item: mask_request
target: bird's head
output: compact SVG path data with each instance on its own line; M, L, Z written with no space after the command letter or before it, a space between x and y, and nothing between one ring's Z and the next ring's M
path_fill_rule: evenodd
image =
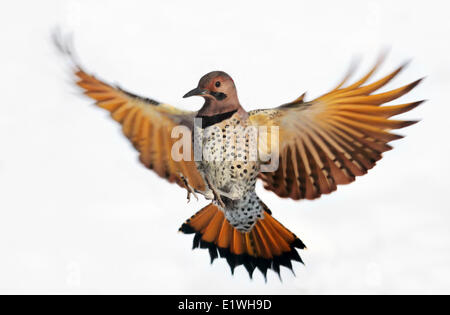
M183 97L185 98L193 96L202 96L205 100L205 104L199 113L209 116L226 112L239 108L240 106L235 85L233 80L227 73L220 71L213 71L203 76L200 80L197 87L187 93Z

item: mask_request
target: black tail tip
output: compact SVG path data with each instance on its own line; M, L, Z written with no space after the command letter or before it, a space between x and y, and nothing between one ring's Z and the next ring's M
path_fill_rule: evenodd
M260 257L256 257L245 254L238 255L234 254L228 249L219 247L213 243L206 242L201 239L201 233L193 231L193 229L187 225L183 228L184 224L179 230L188 234L195 233L193 241L193 249L198 248L208 249L211 264L218 258L225 258L230 268L231 274L234 275L235 268L243 265L249 275L250 279L253 279L255 269L258 269L264 277L264 278L267 283L267 274L268 270L274 271L282 282L281 273L281 266L282 266L290 270L295 275L294 268L292 262L295 261L305 265L297 249L306 249L306 247L300 239L296 238L290 247L290 251L282 253L281 255L273 257L272 259L267 259Z

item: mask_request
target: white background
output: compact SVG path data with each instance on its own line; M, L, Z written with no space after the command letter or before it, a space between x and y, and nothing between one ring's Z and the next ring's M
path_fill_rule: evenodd
M450 231L448 142L450 27L448 21L449 5L443 1L278 1L276 6L260 1L55 1L3 1L0 12L0 90L0 293L13 293L303 294L318 293L450 293ZM310 248L302 254L307 266L295 265L296 278L287 269L282 272L283 282L271 271L266 284L258 270L251 282L242 266L232 277L225 261L220 260L210 265L207 250L191 251L192 237L176 232L183 221L205 205L206 201L186 203L184 190L163 181L138 163L137 155L107 114L79 95L71 84L67 66L53 48L49 39L52 28L58 25L74 34L76 47L84 65L95 73L132 91L185 108L199 109L201 99L181 99L182 95L194 87L202 75L213 70L224 70L233 76L243 105L248 109L273 107L293 99L307 90L310 98L327 91L343 76L353 57L363 56L359 75L368 69L383 48L393 48L377 78L410 58L414 61L388 88L398 87L423 76L428 77L418 88L396 103L425 99L430 101L403 117L423 120L419 123L400 132L408 137L393 143L394 147L369 174L319 200L295 202L280 199L258 186L258 192L279 220L299 236Z

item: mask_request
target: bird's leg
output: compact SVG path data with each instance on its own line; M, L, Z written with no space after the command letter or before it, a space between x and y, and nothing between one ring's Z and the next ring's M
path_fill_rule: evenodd
M243 199L243 190L242 192L239 188L239 186L235 180L231 180L230 183L231 188L230 188L228 192L222 190L217 188L215 188L216 193L218 194L234 201Z
M200 194L204 196L206 198L204 199L210 200L214 199L214 195L213 191L209 189L204 191L199 191L201 190L196 189L190 185L187 179L183 174L179 173L180 178L183 182L187 191L187 198L189 203L191 195L192 193L198 202L198 198L197 194Z
M191 186L190 185L188 181L184 176L184 175L180 173L179 175L181 179L184 183L185 187L187 190L187 199L189 203L191 199L191 194L194 195L194 196L198 202L198 197L194 188Z
M242 196L238 189L236 185L233 185L230 190L229 192L226 192L219 190L216 191L221 195L226 197L234 201L242 199Z
M210 190L211 190L214 195L214 199L220 204L222 208L225 208L225 205L222 200L220 196L220 194L218 190L212 185L210 180L209 179L208 175L205 175L205 180Z
M210 189L203 191L198 190L194 188L194 191L199 194L203 195L205 198L205 199L209 200L213 200L214 198L214 194L212 190Z

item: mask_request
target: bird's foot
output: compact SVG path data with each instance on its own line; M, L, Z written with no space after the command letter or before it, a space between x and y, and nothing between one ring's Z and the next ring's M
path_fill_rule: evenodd
M187 196L187 202L189 203L191 199L191 195L193 195L197 201L199 200L197 194L195 193L196 192L191 190L190 192L188 189Z
M240 195L239 192L234 189L233 188L230 192L226 192L219 190L216 191L220 194L220 195L228 198L234 201L242 199L241 193Z
M221 196L219 192L211 183L208 177L206 175L205 178L207 184L209 188L213 194L215 202L216 200L222 208L225 209L225 205L221 198Z
M191 195L192 195L196 198L197 202L199 200L195 190L192 186L191 187L187 179L181 174L179 174L181 179L184 183L185 187L187 191L187 202L189 203L191 199Z
M212 190L209 189L204 191L195 190L195 192L204 196L205 198L205 199L209 200L213 200L215 196Z

